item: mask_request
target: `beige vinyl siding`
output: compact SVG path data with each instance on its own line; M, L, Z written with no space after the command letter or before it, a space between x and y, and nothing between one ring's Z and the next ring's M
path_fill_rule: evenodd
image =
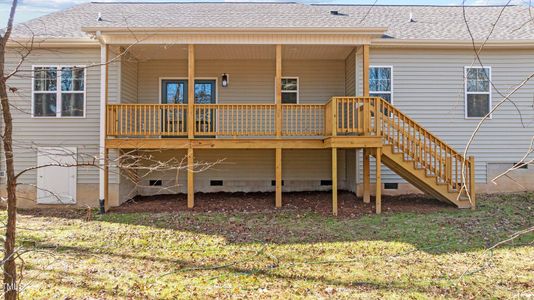
M274 81L275 71L274 60L197 60L196 65L196 77L217 79L217 84L218 103L274 103ZM300 103L325 103L332 96L345 94L344 60L283 60L283 76L292 76L299 77ZM138 67L138 94L140 103L159 103L160 78L170 78L174 77L187 78L187 60L150 60L139 62ZM220 77L224 73L230 74L230 85L226 88L221 88L220 83Z
M108 49L108 78L108 93L107 91L108 99L107 99L108 103L120 103L121 93L121 78L123 73L121 59L122 61L122 51L118 48L109 46ZM100 53L98 53L99 64L100 62ZM99 65L94 68L100 68L100 65Z
M345 62L345 92L344 96L355 96L356 94L356 48L346 57Z
M345 91L345 60L284 60L282 67L282 75L285 77L299 77L299 92L300 103L316 103L320 104L325 103L333 96L343 95Z
M29 74L33 65L84 65L97 67L89 67L86 71L86 116L82 118L31 118L32 80L27 76L16 76L10 79L9 86L17 88L17 93L11 96L10 101L18 108L12 110L13 115L15 151L15 163L17 172L37 165L36 147L54 146L77 147L79 156L83 154L92 155L97 155L99 144L99 114L100 92L100 48L73 49L62 48L60 49L35 49L22 66L22 70L27 72L20 74ZM78 168L77 178L79 183L98 183L98 168ZM8 70L12 69L19 60L18 54L8 50L6 60ZM20 178L20 182L27 184L36 184L36 171L31 171L26 173ZM110 90L118 89L110 83Z
M371 64L393 66L393 75L394 87L393 94L395 106L463 154L464 148L479 119L464 119L464 67L473 64L473 50L411 49L381 49L371 48L370 54ZM507 102L493 114L493 118L485 122L474 141L468 155L474 155L476 159L476 182L486 183L487 179L486 163L513 163L519 160L528 150L532 137L534 114L532 105L534 82L529 82L510 98L521 112L525 126L524 128L517 110L512 103ZM530 50L493 50L485 49L481 55L481 61L492 69L492 80L496 87L505 95L534 71L534 52ZM384 181L398 181L398 177L389 171L383 174ZM492 92L493 106L503 99L494 88Z
M120 91L121 89L120 98L120 103L137 103L138 99L138 85L137 81L138 71L138 63L136 59L127 53L121 58L121 74L120 78L121 80Z

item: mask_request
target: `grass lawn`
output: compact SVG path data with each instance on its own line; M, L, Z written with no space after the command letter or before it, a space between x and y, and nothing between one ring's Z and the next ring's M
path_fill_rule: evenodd
M261 212L213 212L112 213L101 216L95 213L91 221L86 221L86 211L24 211L19 214L19 245L31 251L24 254L23 299L140 299L215 298L390 298L404 299L445 298L458 299L483 298L534 299L534 234L530 233L498 247L492 251L482 251L517 231L534 225L534 194L516 194L480 197L478 211L445 209L421 213L408 212L335 218L309 210L288 208ZM5 221L6 215L2 210L0 220Z

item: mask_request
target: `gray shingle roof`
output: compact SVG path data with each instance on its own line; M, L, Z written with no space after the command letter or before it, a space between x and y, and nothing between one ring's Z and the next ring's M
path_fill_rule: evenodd
M469 40L469 35L463 20L463 7L445 6L393 6L337 5L311 5L292 3L104 3L94 2L78 5L68 9L41 17L18 25L14 33L15 37L27 36L30 28L38 37L75 38L87 37L86 33L82 32L81 27L104 27L153 28L167 27L178 28L271 28L280 29L293 27L308 28L346 28L387 27L386 37L396 39L435 40L439 39L458 40ZM534 40L534 24L530 19L528 7L522 6L510 6L505 8L498 6L466 7L467 18L476 39L485 39L502 10L503 13L491 37L492 40ZM97 22L98 13L102 14L103 21ZM331 15L332 10L338 11L341 15ZM410 12L415 22L409 21Z

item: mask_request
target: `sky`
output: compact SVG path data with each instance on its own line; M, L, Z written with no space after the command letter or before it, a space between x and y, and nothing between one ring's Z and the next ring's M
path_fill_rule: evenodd
M73 6L80 3L91 2L91 0L19 0L19 5L15 19L16 23L22 22L47 14ZM447 5L460 5L463 0L377 0L375 4L408 4L419 5L424 4ZM376 0L285 0L276 0L266 1L252 0L256 2L274 2L278 1L287 2L314 3L349 4L373 4ZM3 27L8 17L12 0L0 0L0 27ZM474 5L495 5L508 3L511 0L468 0L465 4ZM144 2L161 2L166 0L141 0ZM195 2L214 2L214 0L192 0ZM102 2L117 2L117 0L94 0ZM248 0L232 0L231 2L252 2ZM512 0L512 2L518 2L524 0ZM130 0L132 2L141 2L142 1Z

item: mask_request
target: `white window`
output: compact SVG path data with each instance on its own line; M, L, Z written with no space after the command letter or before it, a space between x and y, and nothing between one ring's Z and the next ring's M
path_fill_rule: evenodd
M491 104L491 67L465 67L465 118L481 118L485 116L490 112Z
M285 104L295 104L299 102L299 89L298 78L296 77L283 77L282 80L281 88L282 92L282 103Z
M32 100L32 117L85 117L85 68L82 66L33 66L33 73Z
M381 97L391 103L392 103L393 84L392 75L393 68L390 66L370 66L369 71L369 91L371 97Z

